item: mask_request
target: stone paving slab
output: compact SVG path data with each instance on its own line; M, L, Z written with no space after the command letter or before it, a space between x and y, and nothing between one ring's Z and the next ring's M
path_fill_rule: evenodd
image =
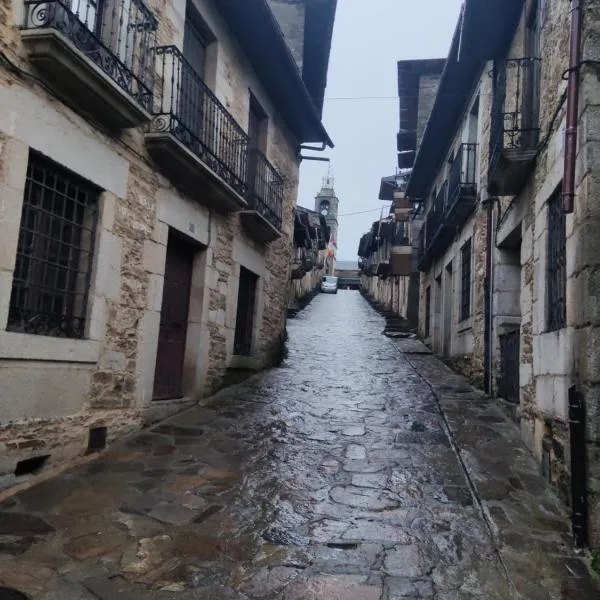
M478 502L483 511L504 567L519 597L528 600L600 599L600 584L594 574L590 572L588 561L573 551L568 512L550 486L540 474L538 464L523 443L517 426L507 418L494 401L469 385L464 377L452 371L440 360L432 355L403 355L435 393L455 447L459 453Z
M403 354L381 333L383 321L357 293L344 291L336 296L320 296L290 324L289 357L282 367L252 378L213 397L208 407L195 407L114 446L94 460L21 492L0 505L0 585L21 590L32 600L368 600L509 600L516 586L527 600L561 597L544 591L548 581L566 590L561 598L597 598L584 564L566 550L565 514L557 501L535 477L535 466L506 423L488 410L490 404L450 372L439 373L436 359L420 354ZM480 502L498 525L496 532L483 517ZM454 443L448 438L446 421L451 424ZM426 381L438 380L434 391ZM500 450L505 436L509 449ZM462 462L455 451L460 443Z

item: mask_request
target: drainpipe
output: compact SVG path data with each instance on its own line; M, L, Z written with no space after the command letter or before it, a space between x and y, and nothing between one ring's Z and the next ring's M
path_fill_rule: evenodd
M580 81L580 70L582 58L581 40L582 36L582 17L583 9L582 0L571 0L571 24L570 47L570 60L568 74L567 107L567 115L565 145L564 170L562 201L562 208L564 213L572 213L574 209L575 181L576 159L578 127L578 116Z
M571 0L570 56L568 74L567 105L566 109L567 117L566 127L562 205L563 213L570 214L574 209L576 160L578 129L580 83L581 79L583 11L583 0ZM587 479L585 433L586 428L585 405L583 394L574 386L569 391L569 434L571 462L571 484L572 530L574 546L579 549L587 544L587 522L588 518L587 495Z
M494 204L497 199L494 197L488 197L482 201L486 209L486 248L485 267L484 290L484 391L489 394L493 393L492 378L492 288L492 264L493 242L493 214Z

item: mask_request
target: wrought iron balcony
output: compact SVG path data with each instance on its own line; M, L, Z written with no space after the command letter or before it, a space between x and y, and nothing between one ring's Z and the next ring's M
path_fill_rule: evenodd
M268 160L264 154L257 149L253 149L248 152L248 191L247 198L249 210L244 210L241 214L242 222L250 234L262 243L267 243L279 238L281 234L283 203L284 181L282 177Z
M410 239L410 221L397 222L392 241L391 254L390 258L391 262L391 274L395 276L410 276L412 269L412 257L413 251Z
M114 0L105 3L94 0L26 0L22 38L30 58L46 81L59 95L64 96L75 109L114 130L137 126L149 120L152 105L155 68L154 57L157 23L153 14L141 0Z
M451 165L448 178L441 187L427 215L425 223L420 234L419 268L426 271L431 264L432 260L447 248L452 242L457 232L465 223L473 212L476 206L477 190L477 177L476 168L477 144L462 144L459 149Z
M248 137L239 124L210 90L175 46L156 47L157 87L153 118L145 138L149 150L166 174L177 185L190 192L202 202L224 212L241 209L246 206L245 195L247 190L246 175L246 162Z
M493 72L493 94L489 172L488 180L490 193L498 195L516 195L520 191L531 171L537 152L539 137L539 101L541 60L537 58L521 58L495 61Z
M442 185L435 198L433 201L431 208L427 216L426 241L427 248L431 249L437 239L438 239L440 231L445 226L445 213L448 188L448 181L446 180Z

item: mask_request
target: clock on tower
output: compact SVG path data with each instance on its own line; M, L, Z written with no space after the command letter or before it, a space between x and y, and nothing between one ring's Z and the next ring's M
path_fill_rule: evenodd
M320 204L320 211L321 215L325 216L325 217L329 215L330 204L327 200L323 200Z

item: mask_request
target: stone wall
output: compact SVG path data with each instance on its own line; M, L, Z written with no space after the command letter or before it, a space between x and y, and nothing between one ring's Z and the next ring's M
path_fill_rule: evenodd
M301 72L303 65L304 43L304 30L306 7L306 0L268 0L270 6L284 34L286 41Z
M506 260L512 260L510 244L519 252L520 288L516 293L520 303L513 314L520 321L520 397L518 415L523 438L546 469L548 478L568 500L568 467L567 402L568 388L572 381L570 358L573 333L571 327L558 331L547 331L547 296L548 200L560 183L563 175L564 153L563 149L565 84L562 75L568 67L569 23L568 4L560 2L547 2L541 39L540 88L540 145L534 168L520 193L515 198L502 198L500 202L496 241L501 250L495 250L494 279L494 315L512 310L503 299L510 290L512 279L506 281ZM522 57L527 15L524 11L509 51L508 57ZM506 317L495 323L495 340L502 334L504 325L514 320ZM500 378L499 350L496 346L495 372Z
M248 268L259 276L253 352L246 366L261 368L272 362L283 339L288 296L291 239L298 182L297 144L219 16L212 0L194 0L194 4L219 42L209 55L208 73L213 73L215 93L244 129L248 127L249 87L268 114L267 156L285 179L282 237L268 246L256 243L241 225L239 214L224 215L208 209L202 202L203 190L195 197L185 195L160 173L146 150L141 127L111 136L31 78L0 67L0 235L0 455L0 487L12 484L16 461L38 455L50 454L48 464L64 461L85 453L89 427L107 426L108 442L192 404L221 386L227 368L236 364L233 347L240 266ZM99 202L100 213L96 239L85 339L60 339L5 331L8 312L29 149L36 150L103 189ZM168 238L172 232L185 237L195 249L183 382L184 398L160 403L151 402ZM20 40L21 0L0 0L0 48L18 68L33 72ZM150 1L159 24L158 43L182 46L185 0Z
M407 314L410 277L391 276L384 279L378 276L369 276L363 273L361 276L361 291L366 296L383 310L394 314L405 319L407 318Z
M419 79L419 87L418 91L419 97L418 103L417 126L417 138L416 147L419 148L426 126L434 104L441 76L439 73L435 75L422 75Z
M441 165L433 184L427 203L429 208L433 200L433 194L439 190L448 176L448 162L451 156L455 156L461 143L477 142L476 159L478 167L476 175L478 193L473 214L469 217L448 247L434 259L431 268L421 274L419 306L419 329L421 337L438 353L444 356L455 368L463 373L475 384L481 387L483 383L484 327L485 323L484 312L485 297L484 290L486 245L487 241L487 215L485 207L481 205L481 191L487 183L487 172L485 168L488 156L489 124L485 116L491 103L491 86L487 70L483 68L479 83L471 98L462 120L458 125L448 155ZM465 319L460 319L460 303L462 279L461 248L471 240L471 285L470 316ZM426 305L425 297L428 287L431 291L430 336L425 337ZM479 108L476 116L471 115L472 109L478 103ZM476 141L470 137L476 131Z

